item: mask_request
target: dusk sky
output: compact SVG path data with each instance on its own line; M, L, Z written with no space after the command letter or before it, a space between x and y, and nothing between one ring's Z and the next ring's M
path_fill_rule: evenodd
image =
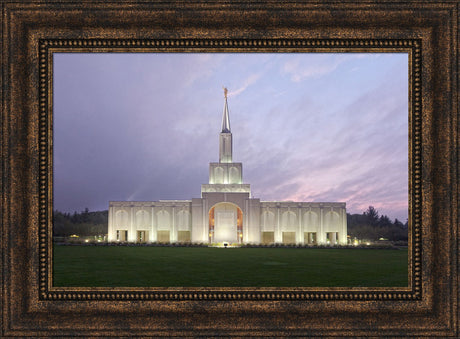
M405 222L408 215L408 54L308 53L201 54L141 53L54 53L54 98L54 209L66 212L107 210L109 201L149 201L199 198L201 185L208 182L209 162L218 162L218 141L224 104L223 86L228 88L228 103L233 141L233 161L243 163L243 182L251 185L252 197L267 201L346 202L348 213L363 213L371 204L381 213Z

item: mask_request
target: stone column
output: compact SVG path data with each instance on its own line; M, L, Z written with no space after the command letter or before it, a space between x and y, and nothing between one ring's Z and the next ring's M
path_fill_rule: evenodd
M209 184L214 184L214 173L213 168L210 163L209 168Z
M301 206L299 206L298 209L298 228L297 243L303 244L304 242L304 238L303 234L302 229Z
M155 209L153 205L151 208L151 232L150 239L152 242L156 242L157 240L157 234L155 218Z
M206 212L208 204L207 199L203 201L202 208L202 213L203 235L203 242L208 243L209 241L209 216Z
M323 208L324 207L320 206L320 230L318 236L318 243L321 244L326 242L326 238L324 233L323 216Z
M176 242L177 240L177 234L175 224L175 207L173 204L172 209L172 224L171 231L170 242Z
M280 206L276 206L277 210L277 222L274 236L275 240L274 238L275 243L279 243L282 242L282 238L280 234Z
M135 242L136 240L136 235L134 221L134 206L132 205L130 209L130 225L128 233L128 237L127 241L131 242Z
M346 227L347 221L346 211L345 208L341 208L341 218L342 224L341 231L339 234L339 238L338 240L340 244L347 244L347 231Z
M113 215L113 207L109 205L108 216L108 242L111 242L116 240L116 234L114 234Z
M246 210L244 214L245 214L245 217L243 223L243 243L245 243L249 242L249 200L246 200L245 202L245 206Z

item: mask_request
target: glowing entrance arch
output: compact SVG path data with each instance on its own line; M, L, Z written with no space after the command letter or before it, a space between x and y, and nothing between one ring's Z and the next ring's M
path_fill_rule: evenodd
M208 238L210 243L218 243L222 242L235 243L243 243L243 214L241 209L235 204L227 202L223 202L215 205L209 210L209 227Z

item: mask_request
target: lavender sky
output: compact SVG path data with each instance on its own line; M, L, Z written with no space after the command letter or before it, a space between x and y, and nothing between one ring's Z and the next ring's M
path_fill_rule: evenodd
M243 163L243 182L251 184L252 196L262 200L327 201L347 202L348 213L362 213L371 204L381 213L405 222L408 214L408 55L403 53L393 54L321 53L301 54L186 54L108 53L102 54L54 53L54 98L54 209L66 212L107 209L109 201L149 201L200 197L200 185L208 182L208 163L218 161L218 143L224 100L222 85L229 89L228 103L233 141L233 161Z

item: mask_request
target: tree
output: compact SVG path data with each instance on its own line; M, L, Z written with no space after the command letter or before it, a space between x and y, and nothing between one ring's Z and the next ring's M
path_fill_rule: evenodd
M369 206L367 210L363 213L367 218L368 223L373 226L377 225L379 220L379 216L378 212L373 206Z
M56 210L53 216L54 221L53 234L55 236L68 236L74 234L81 236L85 236L105 234L107 233L108 217L108 210L103 211L91 212L87 208L80 213L74 212L72 216L70 213L63 213Z
M385 215L381 215L378 221L378 225L381 227L391 227L393 224L389 218L389 217Z
M76 211L75 210L71 218L71 222L76 223L78 222L79 215L78 215Z
M395 226L402 229L403 227L404 229L404 224L396 218L393 224Z
M348 235L353 238L355 237L363 241L375 241L381 238L387 239L391 241L407 241L408 237L407 226L397 219L393 223L388 216L384 215L379 217L377 211L371 205L368 209L362 214L347 214L347 221Z
M85 208L85 210L81 212L80 217L80 218L79 222L82 223L88 223L90 219L89 210L88 208Z

